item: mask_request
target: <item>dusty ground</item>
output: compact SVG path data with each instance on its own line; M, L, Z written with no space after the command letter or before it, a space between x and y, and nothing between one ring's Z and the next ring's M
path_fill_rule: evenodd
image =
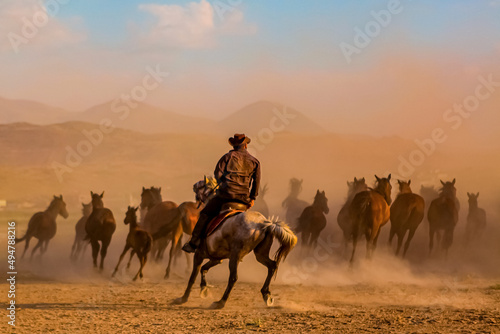
M267 308L259 296L260 283L238 282L225 309L221 310L208 310L211 303L222 294L225 284L224 280L212 279L211 295L206 299L201 299L196 288L187 304L181 306L171 305L171 301L182 294L185 285L183 279L175 278L169 282L164 281L132 283L124 276L120 279L109 280L95 276L87 282L63 283L52 281L38 281L32 278L27 283L19 283L17 287L17 327L15 333L47 333L51 332L72 333L139 333L186 332L199 333L264 331L269 332L330 332L334 331L354 333L372 332L395 333L500 333L500 287L491 281L472 278L445 280L435 284L375 283L340 284L326 287L301 285L297 286L276 283L271 287L275 298L275 306ZM11 332L4 318L0 332ZM2 294L3 309L6 295ZM1 285L2 292L6 290L6 285Z

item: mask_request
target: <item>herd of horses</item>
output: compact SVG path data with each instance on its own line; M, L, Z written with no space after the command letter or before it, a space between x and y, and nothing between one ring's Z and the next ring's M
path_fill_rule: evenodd
M261 290L262 296L267 305L273 304L269 287L271 280L276 274L280 262L284 260L297 243L297 233L301 239L301 251L307 251L316 247L320 233L327 227L328 200L324 191L317 190L312 205L298 198L302 190L302 181L294 178L290 180L290 192L282 204L286 211L286 221L290 222L291 227L283 222L269 217L269 210L263 198L268 190L266 185L261 191L261 198L251 210L230 216L207 237L192 259L192 270L186 291L175 303L183 303L187 301L197 276L201 272L201 296L207 296L206 273L225 259L229 259L230 276L226 290L221 300L213 304L213 308L223 308L237 279L237 268L243 257L253 251L258 262L267 267L268 275ZM417 229L424 219L426 208L429 227L429 251L433 250L435 235L441 250L447 253L452 243L460 206L456 196L455 180L443 182L439 192L432 187L421 187L420 195L412 192L411 181L398 181L399 192L393 203L391 197L391 175L381 178L376 175L374 187L368 187L364 178L348 181L347 199L337 215L337 222L343 234L344 253L352 243L351 266L354 260L358 241L364 234L366 241L366 258L371 258L376 247L381 228L390 221L389 244L397 236L396 257L400 252L405 238L402 256L406 254ZM193 186L196 201L177 204L171 201L163 201L160 187L142 188L140 207L128 207L124 221L130 227L123 251L113 272L114 277L126 253L130 250L129 267L134 254L139 258L140 268L133 280L143 277L143 269L150 254L157 261L161 261L166 249L170 243L170 254L164 277L169 277L173 263L181 252L182 235L191 235L201 210L217 189L217 181L211 177L205 177ZM116 221L112 211L103 205L104 192L100 194L92 192L90 204L82 203L82 215L75 227L75 237L70 256L74 262L81 258L87 246L91 244L94 267L102 270L109 245L116 228ZM56 235L56 216L68 217L66 205L62 195L53 198L47 210L37 213L30 219L26 234L15 242L25 241L24 256L29 247L30 240L34 237L39 241L30 253L32 258L38 248L41 254L46 253L49 241ZM478 206L478 194L468 193L469 201L469 212L467 218L467 243L479 238L486 225L486 212ZM268 256L275 238L280 245L273 259ZM186 254L189 267L192 258Z

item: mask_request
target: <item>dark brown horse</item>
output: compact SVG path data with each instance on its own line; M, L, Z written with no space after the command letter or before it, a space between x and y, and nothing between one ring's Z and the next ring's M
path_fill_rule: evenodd
M133 280L135 281L138 277L143 278L143 269L147 261L147 257L152 245L152 237L148 232L139 228L138 226L136 213L139 208L135 208L129 206L124 221L125 225L129 224L129 232L126 239L126 243L112 276L114 277L119 268L120 264L128 250L131 249L131 257L136 253L140 263L140 268ZM130 266L130 260L129 262L127 268Z
M86 235L85 226L88 218L92 212L92 203L86 204L82 203L82 212L83 216L79 219L75 227L75 237L71 252L70 258L73 260L77 260L81 255L83 255L89 243L88 241L84 240Z
M297 220L305 208L310 205L310 204L305 201L298 198L299 195L302 191L302 186L303 180L299 180L296 178L292 178L289 183L290 187L290 192L289 194L282 203L282 207L286 209L286 221L290 223L292 228L296 227Z
M152 187L149 189L143 188L141 198L141 209L148 209L141 226L152 235L158 232L162 227L167 226L170 228L173 220L178 218L179 213L177 209L179 207L176 203L169 201L162 201L161 188ZM152 255L156 262L162 261L164 252L170 240L167 237L167 233L165 236L154 240L152 248ZM173 253L171 249L171 254Z
M112 211L104 207L103 201L104 191L101 195L91 192L93 210L86 222L85 229L87 235L85 240L89 240L92 247L93 266L97 269L97 258L100 250L101 259L99 269L103 271L103 265L112 236L116 228L116 223ZM101 244L98 244L100 240Z
M390 215L391 193L392 187L390 183L391 174L386 178L380 178L375 175L376 179L376 188L358 193L354 198L349 209L353 226L352 232L353 248L352 254L350 262L353 263L356 248L358 240L358 236L364 234L367 242L367 249L366 256L369 260L372 256L376 246L381 227L389 221Z
M343 232L344 251L346 251L348 243L351 241L352 235L352 222L350 217L349 208L355 195L360 192L368 190L368 188L365 182L365 178L358 179L355 177L353 182L347 181L348 189L347 199L345 203L339 212L337 217L337 221L339 226Z
M453 242L453 236L455 227L458 221L458 217L459 209L456 197L455 179L450 182L440 182L443 186L440 192L439 197L431 202L428 212L429 228L429 235L430 239L429 246L429 252L432 253L434 238L434 234L437 234L438 243L445 252L446 256Z
M285 223L269 220L257 212L248 211L230 217L203 241L202 245L197 249L194 255L193 268L187 287L183 296L173 302L179 304L187 302L193 285L201 269L201 296L207 296L207 286L206 275L209 269L221 263L223 259L229 259L230 274L228 284L222 297L219 301L212 304L212 308L223 308L238 277L237 271L239 262L248 254L253 251L258 261L267 267L268 271L267 277L261 290L262 297L267 305L271 306L273 302L269 288L271 279L276 275L280 262L286 258L297 242L297 238ZM281 243L273 260L269 259L269 254L275 237ZM202 266L204 259L210 260Z
M399 188L399 193L390 209L391 230L390 231L389 244L392 244L392 242L394 235L398 236L397 248L395 254L398 255L407 230L408 232L408 236L404 247L403 258L405 257L410 243L414 235L416 230L424 218L425 206L424 199L419 195L412 193L411 186L410 188L411 180L407 182L398 180Z
M302 250L311 249L316 247L320 233L326 226L327 221L325 215L329 213L328 202L324 191L321 192L317 189L313 204L305 208L298 220L298 226L295 233L301 233L302 241Z
M33 237L37 238L38 242L33 250L32 249L31 258L39 247L41 256L46 252L49 241L55 236L57 229L56 218L59 214L66 219L69 215L66 209L66 205L61 194L58 198L55 195L49 206L45 211L35 213L31 218L28 224L28 228L26 234L20 239L15 239L16 243L26 240L25 248L21 258L23 258L29 246L30 240Z
M486 227L486 213L484 209L478 207L478 201L479 191L477 194L467 193L468 197L469 209L467 219L466 229L465 242L466 247L473 241L479 240L484 231Z

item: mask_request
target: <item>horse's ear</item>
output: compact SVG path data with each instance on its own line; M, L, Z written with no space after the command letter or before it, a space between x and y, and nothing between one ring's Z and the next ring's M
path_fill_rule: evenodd
M325 191L322 191L322 193L325 197L326 195Z
M346 181L346 182L349 188L351 185L349 181L348 181Z
M159 192L161 192L161 187L158 188Z
M318 188L316 195L317 193L317 195L320 194L320 192Z
M476 196L476 198L479 197L479 191Z
M134 210L136 213L138 211L139 207L135 207Z
M380 181L380 179L376 174L375 176L376 180L379 181Z
M356 177L354 177L354 182L357 182L358 181Z
M391 174L389 174L387 178L389 182L391 179Z
M204 176L204 179L205 185L208 181L207 177L205 174Z
M398 179L397 181L400 186L402 182L402 181Z
M470 199L471 195L469 192L468 193L467 191L467 195Z
M145 191L146 190L144 186L142 187L142 191Z
M445 184L441 179L440 181L443 186L445 185Z
M55 199L59 198L55 195L53 195L53 198Z
M102 199L104 195L104 190L101 194L102 195L99 195Z
M64 195L60 194L59 199L63 200L63 196Z
M411 179L409 179L408 184L409 186L411 183Z
M359 181L365 182L365 178L364 177Z
M454 178L452 182L452 185L455 185L456 179Z
M93 191L90 191L91 195L92 198L94 194Z

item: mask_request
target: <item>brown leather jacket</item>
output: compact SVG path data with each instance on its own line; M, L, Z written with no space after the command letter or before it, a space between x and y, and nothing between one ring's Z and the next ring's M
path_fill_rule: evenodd
M255 200L258 195L258 191L260 184L261 174L260 163L256 158L249 154L246 149L239 149L237 150L232 150L225 154L219 161L216 166L214 174L220 185L218 191L218 195L223 198L230 199L235 199L248 204L251 200Z

